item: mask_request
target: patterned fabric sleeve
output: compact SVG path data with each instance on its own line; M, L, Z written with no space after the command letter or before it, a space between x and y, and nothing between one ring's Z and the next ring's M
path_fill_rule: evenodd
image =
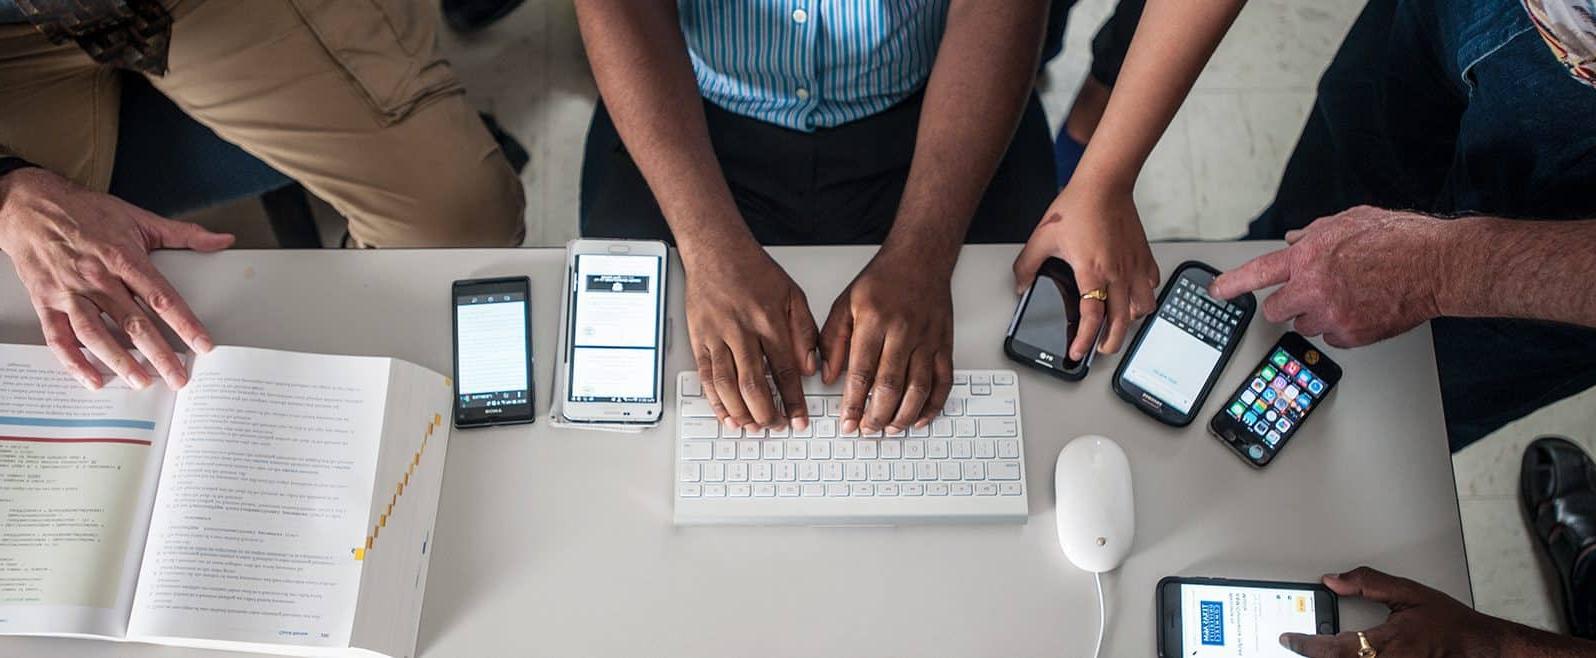
M1588 85L1596 88L1596 0L1521 0L1540 34L1556 56L1569 70L1572 76Z

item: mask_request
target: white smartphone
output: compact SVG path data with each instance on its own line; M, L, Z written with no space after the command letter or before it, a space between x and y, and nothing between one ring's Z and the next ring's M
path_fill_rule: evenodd
M668 251L666 244L656 241L604 240L580 239L567 246L567 319L564 361L563 417L574 422L655 423L662 414L662 375L665 329L665 298Z

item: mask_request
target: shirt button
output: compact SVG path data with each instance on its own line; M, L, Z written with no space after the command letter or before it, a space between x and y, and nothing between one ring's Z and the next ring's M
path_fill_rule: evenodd
M798 99L802 100L806 100L810 97L810 92L805 88L798 88L795 93Z
M794 21L801 24L806 22L808 17L808 12L800 8L793 11L791 15Z

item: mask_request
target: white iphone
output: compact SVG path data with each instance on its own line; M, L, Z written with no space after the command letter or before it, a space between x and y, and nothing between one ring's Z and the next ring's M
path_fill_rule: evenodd
M653 423L659 421L662 411L666 273L668 269L668 247L662 242L648 241L580 239L567 246L567 306L565 334L563 415L570 421L614 423Z

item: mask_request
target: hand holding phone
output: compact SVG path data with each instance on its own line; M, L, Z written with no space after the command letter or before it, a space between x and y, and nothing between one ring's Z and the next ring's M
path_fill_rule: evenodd
M1011 359L1065 380L1076 381L1086 377L1095 354L1099 336L1093 335L1087 354L1081 360L1070 357L1070 349L1082 327L1081 297L1072 268L1063 260L1049 257L1042 265L1032 283L1019 301L1005 339L1004 351ZM1100 324L1096 333L1102 333Z
M534 422L534 406L530 312L530 279L522 277L455 281L452 286L454 341L454 426L461 428Z
M1279 643L1282 634L1334 634L1340 632L1337 595L1322 584L1201 578L1166 577L1159 582L1156 588L1158 655L1162 658L1300 658Z
M1179 427L1187 426L1200 412L1207 396L1237 347L1254 314L1258 302L1250 292L1230 300L1215 299L1208 294L1207 288L1219 274L1217 269L1200 262L1188 261L1178 266L1160 295L1157 310L1141 327L1113 376L1112 387L1120 397L1160 422Z

